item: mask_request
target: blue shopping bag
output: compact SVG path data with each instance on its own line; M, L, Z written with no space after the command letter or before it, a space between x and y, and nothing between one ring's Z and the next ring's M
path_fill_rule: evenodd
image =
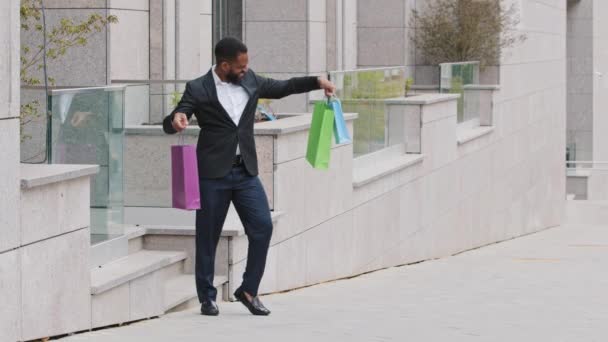
M335 143L338 144L351 143L352 141L344 119L342 108L340 100L336 97L332 97L330 100L330 105L334 112L334 131Z

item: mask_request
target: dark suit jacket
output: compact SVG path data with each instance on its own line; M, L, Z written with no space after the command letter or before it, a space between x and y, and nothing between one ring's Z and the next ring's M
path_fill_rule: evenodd
M172 121L176 112L186 113L189 120L194 113L201 129L198 140L197 149L199 176L203 178L220 178L228 174L231 169L235 156L237 144L239 145L242 158L248 173L254 176L258 174L258 169L253 127L258 98L278 99L292 94L308 92L319 88L317 77L297 77L281 81L263 77L255 74L251 69L246 73L240 84L249 95L249 100L246 105L238 125L235 124L218 100L214 79L211 69L206 75L188 82L181 100L175 109L163 120L163 128L166 133L171 134L177 133L172 126Z

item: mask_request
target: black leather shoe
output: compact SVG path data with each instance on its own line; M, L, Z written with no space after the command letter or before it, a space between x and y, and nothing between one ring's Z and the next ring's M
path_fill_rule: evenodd
M252 301L248 300L243 290L242 291L240 288L235 291L234 296L254 315L268 316L271 312L268 309L264 307L258 296L253 297Z
M216 316L219 314L219 310L217 305L215 301L211 300L205 300L201 305L201 314L203 315L212 316Z

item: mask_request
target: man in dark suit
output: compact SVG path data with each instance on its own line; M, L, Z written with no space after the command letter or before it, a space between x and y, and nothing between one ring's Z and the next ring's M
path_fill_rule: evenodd
M256 75L248 66L247 47L237 39L229 37L219 41L215 47L216 63L206 75L188 82L180 102L170 115L163 120L163 130L171 135L185 129L191 116L195 115L201 130L198 141L197 150L201 203L201 209L196 212L196 254L195 267L197 291L203 315L218 315L219 311L216 302L217 291L213 285L215 252L230 203L233 203L245 229L249 241L247 262L242 284L233 295L255 315L267 315L271 312L262 304L258 296L258 289L263 275L273 227L267 198L259 178L253 128L255 112L259 98L279 99L292 94L302 93L324 88L326 96L332 95L335 89L332 83L322 77L298 77L280 81Z

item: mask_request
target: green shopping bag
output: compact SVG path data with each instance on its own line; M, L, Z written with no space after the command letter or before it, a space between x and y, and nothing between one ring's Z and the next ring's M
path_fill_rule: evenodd
M315 103L312 119L311 127L309 131L306 159L314 168L326 170L329 166L330 152L332 144L332 140L334 121L334 112L331 106L325 101L319 101Z

